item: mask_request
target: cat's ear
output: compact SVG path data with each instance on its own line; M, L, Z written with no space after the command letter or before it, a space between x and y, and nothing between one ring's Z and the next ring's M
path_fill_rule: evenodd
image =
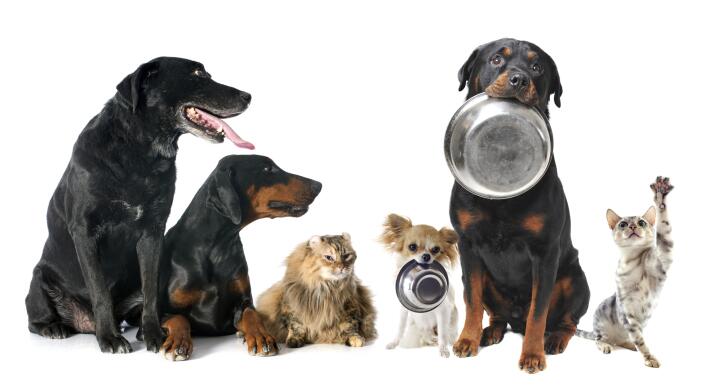
M345 241L349 242L351 241L351 237L349 233L345 232L341 233L342 237Z
M643 219L644 217L650 224L654 226L656 222L656 211L655 206L651 206L643 215Z
M396 214L390 214L386 219L383 226L384 230L379 240L389 248L399 240L406 231L412 227L412 223L409 219ZM395 246L401 248L403 245Z
M606 213L606 218L609 226L611 230L614 230L617 224L621 219L621 217L615 213L612 209L608 209Z
M317 235L314 236L309 239L308 244L308 246L313 249L317 249L320 245L322 242L322 237Z

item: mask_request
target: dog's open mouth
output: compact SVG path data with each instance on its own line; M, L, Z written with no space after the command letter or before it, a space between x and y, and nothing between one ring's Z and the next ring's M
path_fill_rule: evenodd
M227 138L238 147L249 149L251 150L255 148L253 144L243 139L226 123L219 117L212 114L197 107L192 106L184 107L184 115L189 121L211 139L218 142L222 142L223 138Z
M297 204L279 201L271 201L267 204L270 209L282 211L293 217L299 217L303 215L308 211L309 207L308 205Z

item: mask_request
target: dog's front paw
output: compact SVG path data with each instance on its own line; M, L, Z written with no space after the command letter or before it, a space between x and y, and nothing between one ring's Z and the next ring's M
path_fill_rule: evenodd
M193 346L190 334L180 333L169 333L160 350L165 359L172 361L184 361L189 359L193 350Z
M455 355L462 358L467 357L476 356L478 352L479 342L480 341L468 338L463 338L462 336L453 344L453 351Z
M362 336L358 335L351 335L346 342L347 345L353 347L361 347L365 344L365 340Z
M289 348L299 348L304 346L305 344L304 340L300 338L293 336L289 336L286 340L286 346Z
M543 352L537 353L530 353L522 352L519 362L519 368L531 374L537 373L545 369L546 365L545 355Z
M668 193L674 189L674 186L670 184L669 179L670 178L659 176L656 179L655 183L650 185L651 189L654 193L654 198L656 205L660 208L664 208L664 200Z
M67 326L60 323L52 323L40 329L40 335L47 338L56 339L64 339L74 334L74 330Z
M260 318L259 314L252 308L247 308L243 313L239 326L239 334L244 338L247 345L249 355L272 356L278 354L279 349L274 337L266 331L263 323Z
M398 340L394 340L392 341L386 345L386 349L390 350L394 349L399 345L399 341Z
M96 337L100 348L102 352L107 353L129 353L133 351L130 344L125 338L120 335L97 335Z
M441 357L448 358L449 358L450 354L450 352L447 346L440 346L439 350Z
M149 351L156 353L160 350L163 343L165 337L163 332L159 325L157 325L153 322L147 322L149 323L144 323L142 329L141 340L145 342L146 348Z
M499 343L502 341L506 332L506 326L504 325L491 324L491 325L483 329L482 337L480 342L480 346L484 347Z
M645 365L652 368L659 368L660 366L660 364L658 360L653 356L647 356L649 357L645 357Z

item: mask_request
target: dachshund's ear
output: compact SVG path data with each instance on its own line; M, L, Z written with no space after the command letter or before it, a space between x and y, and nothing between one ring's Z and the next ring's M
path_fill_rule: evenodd
M551 58L550 60L552 69L552 77L550 89L550 94L554 94L554 102L557 107L561 107L561 97L563 90L556 64L554 62Z
M116 86L117 94L125 103L129 105L133 113L137 110L140 100L143 96L142 92L145 82L158 71L159 65L157 61L150 61L139 66L134 73L128 75Z
M470 76L474 69L481 52L487 45L487 44L478 47L474 50L463 65L458 72L458 79L460 83L458 91L462 91L465 87L470 78Z
M242 221L242 208L239 196L231 181L231 169L224 168L220 168L215 170L209 180L207 192L207 196L206 205L220 214L228 218L235 224L240 224Z

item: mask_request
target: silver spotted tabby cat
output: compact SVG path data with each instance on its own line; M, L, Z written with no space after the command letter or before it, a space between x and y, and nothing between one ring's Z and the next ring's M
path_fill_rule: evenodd
M674 188L669 182L669 178L658 177L651 186L656 207L650 207L643 216L621 217L609 209L606 214L608 223L613 232L613 237L620 250L621 255L616 272L616 293L601 303L594 315L593 333L579 330L576 334L582 337L595 340L599 349L608 355L616 346L638 351L643 355L646 366L656 368L660 366L659 362L651 353L643 338L643 329L646 325L656 304L668 270L672 262L671 254L673 245L666 204L666 196Z

